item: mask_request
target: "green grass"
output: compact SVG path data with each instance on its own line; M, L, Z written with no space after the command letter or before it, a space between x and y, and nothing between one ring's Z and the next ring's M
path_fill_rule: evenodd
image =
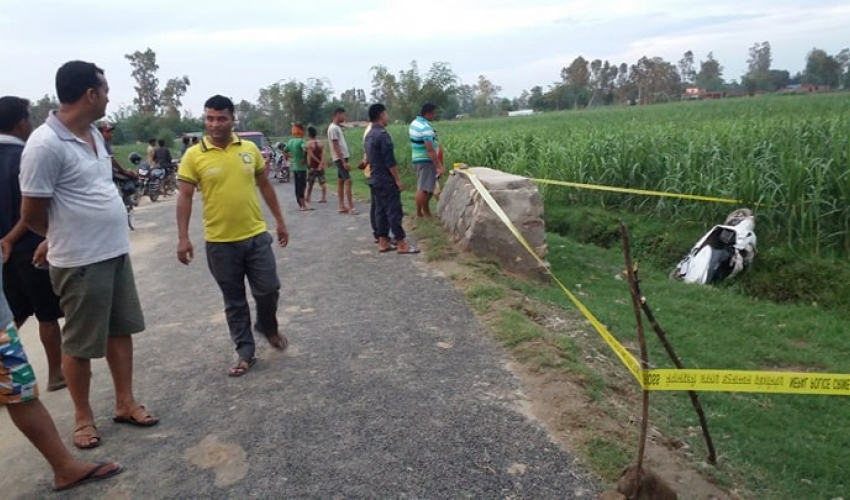
M147 147L147 143L139 143L137 144L124 144L112 146L115 157L124 168L136 170L136 169L128 159L128 157L131 153L135 152L144 157L146 153ZM172 157L178 160L179 156L179 149L171 149Z
M478 312L485 312L489 310L492 303L504 298L507 294L507 290L503 287L491 284L477 283L470 287L466 292L466 299Z
M493 325L496 338L506 347L511 348L524 343L544 337L545 332L542 327L531 321L521 312L510 309L504 309L498 312L498 316Z
M635 254L640 263L643 291L687 367L700 368L771 370L782 369L850 373L850 349L845 339L850 302L847 258L850 246L850 100L847 93L827 96L759 99L547 114L539 117L439 123L437 127L447 149L447 163L458 161L512 171L522 175L736 198L765 204L757 208L760 254L753 269L734 282L720 287L689 286L666 278L670 268L710 226L722 219L732 206L594 193L542 186L547 206L547 227L565 235L549 233L551 267L617 337L631 346L635 342L634 319L625 282L616 278L623 268L617 222L623 216L633 229ZM843 465L850 462L850 441L841 431L850 414L847 399L839 397L704 393L702 397L721 460L720 468L708 470L722 484L735 485L752 498L831 498L850 495L850 480L844 479ZM697 461L705 455L695 416L685 393L652 393L653 424L689 443ZM582 360L572 339L564 338L556 356L544 349L525 348L522 355L541 366L559 367L585 378L595 400L604 395L604 382ZM508 347L533 346L545 333L516 308L499 311L494 329L499 340ZM624 445L598 437L585 448L593 468L615 478L631 458ZM574 311L563 293L554 287L510 281L510 288ZM390 127L405 183L412 184L405 126ZM650 358L656 366L672 366L657 341L650 339ZM347 132L354 159L362 153L358 131ZM471 300L485 302L492 289L484 285L473 291ZM474 263L488 277L498 276L498 268L489 263ZM355 180L355 190L362 199L368 196L367 186ZM409 214L411 192L402 195Z
M619 477L624 468L632 464L634 459L628 448L626 443L601 437L594 437L584 446L584 453L590 466L604 477L614 478Z
M637 107L619 107L545 114L540 116L440 122L435 125L446 148L446 164L457 161L496 168L526 176L739 199L757 211L760 240L819 255L850 256L850 166L850 92L826 95L787 97L775 96ZM622 209L652 217L695 220L703 224L715 224L736 206L594 192L545 186L541 189L550 203ZM409 166L410 149L404 124L390 127L400 166ZM362 129L346 132L354 159L362 155Z
M642 288L650 304L687 367L700 368L772 370L787 369L850 373L850 348L845 339L847 322L839 313L802 305L785 305L745 298L733 290L689 285L667 279L666 271L641 261ZM843 479L844 464L850 463L850 440L840 431L850 416L850 407L845 397L712 393L701 394L722 463L715 474L723 484L744 483L753 498L831 498L850 495L850 481ZM616 278L624 267L620 248L605 249L549 234L551 268L622 342L635 345L634 319L626 283ZM669 434L685 439L698 456L704 456L704 443L692 430L698 423L685 393L652 393L653 422ZM525 293L569 309L574 309L560 290L535 284L519 284ZM657 366L672 367L658 342L650 336L650 360ZM605 445L590 454L606 454Z

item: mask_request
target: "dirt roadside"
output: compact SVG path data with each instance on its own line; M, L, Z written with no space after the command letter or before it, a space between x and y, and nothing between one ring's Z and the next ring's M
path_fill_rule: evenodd
M619 448L627 448L629 464L636 459L640 416L641 394L627 370L617 362L613 354L578 311L563 309L531 298L505 285L506 281L520 278L495 275L493 265L451 250L426 264L450 278L464 294L485 330L503 344L512 359L508 367L521 381L530 405L524 409L527 415L543 424L554 441L577 454L592 471L601 476L603 486L612 486L622 471L612 465L623 457L607 457ZM646 464L676 490L680 498L706 500L744 498L736 490L726 491L714 483L706 473L712 466L695 459L704 450L692 450L679 438L663 434L658 428L651 426L647 445ZM503 310L517 310L540 328L540 335L518 344L500 328L499 317ZM475 298L479 290L504 290L483 306ZM575 352L565 361L563 341L565 337ZM430 242L427 238L421 245L427 249ZM438 246L445 247L445 242L437 241Z

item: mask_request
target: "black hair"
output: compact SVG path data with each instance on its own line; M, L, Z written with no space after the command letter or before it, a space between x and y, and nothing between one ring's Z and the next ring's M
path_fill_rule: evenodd
M370 121L375 122L387 108L382 103L377 103L372 105L371 105L368 111Z
M334 111L334 116L335 116L341 113L345 113L347 111L342 107L336 107Z
M424 103L421 109L420 116L423 116L428 113L436 111L437 107L435 104L431 103Z
M104 76L104 70L92 63L77 60L64 63L57 71L55 80L57 95L60 103L65 104L72 104L78 102L85 94L90 89L100 90L103 83L100 77Z
M317 134L317 129L313 126L309 126L307 129L308 136L311 138L315 139Z
M22 98L11 96L0 97L0 132L8 133L12 131L21 120L25 120L29 118L29 108L30 102Z
M183 144L189 144L190 142L190 137L188 136L184 136L182 139Z
M152 145L156 143L156 139L154 138L150 138L148 141L148 143Z
M165 141L164 139L160 139L158 140L158 144L160 147L164 147L165 145Z
M200 138L196 136L193 136L192 138L192 142L193 144L198 143L200 142Z
M232 116L234 113L234 105L231 99L228 98L221 95L214 95L207 100L204 105L204 109L212 109L218 111L228 110Z

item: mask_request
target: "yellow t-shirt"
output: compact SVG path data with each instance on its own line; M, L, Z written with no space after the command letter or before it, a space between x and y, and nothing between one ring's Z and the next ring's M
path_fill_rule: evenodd
M371 177L371 167L370 163L367 157L367 163L364 170L364 175L367 180ZM364 145L364 149L365 147L365 139L369 132L371 131L372 125L373 124L369 123L366 128L363 135Z
M231 242L245 240L268 230L260 209L256 185L256 176L264 175L265 161L256 145L252 141L242 140L234 134L231 143L224 149L214 146L205 136L197 146L188 149L183 157L178 170L178 179L195 185L200 188L203 201L203 214L206 242Z

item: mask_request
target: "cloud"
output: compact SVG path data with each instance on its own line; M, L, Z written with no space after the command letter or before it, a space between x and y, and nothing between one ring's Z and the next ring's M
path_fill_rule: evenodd
M643 55L677 61L686 50L693 50L698 61L711 50L726 68L726 78L738 78L744 71L748 48L756 41L771 41L775 68L801 70L806 52L815 45L833 53L847 45L846 26L850 25L850 4L827 0L725 0L705 1L643 0L433 0L422 6L396 0L380 0L367 3L338 0L278 4L261 0L241 0L237 3L160 0L145 0L146 16L114 1L77 0L70 9L66 0L3 0L3 14L0 18L0 54L9 70L0 72L1 91L36 98L52 91L54 70L68 59L92 60L105 68L112 87L112 110L133 100L133 83L124 54L150 47L158 54L160 82L185 73L193 81L183 102L197 114L206 96L221 92L239 99L256 100L258 89L282 79L329 78L337 92L352 87L369 88L371 67L382 63L395 73L417 60L422 73L435 61L447 61L466 83L473 83L481 73L503 88L503 95L513 96L537 84L546 88L575 57L633 63Z

